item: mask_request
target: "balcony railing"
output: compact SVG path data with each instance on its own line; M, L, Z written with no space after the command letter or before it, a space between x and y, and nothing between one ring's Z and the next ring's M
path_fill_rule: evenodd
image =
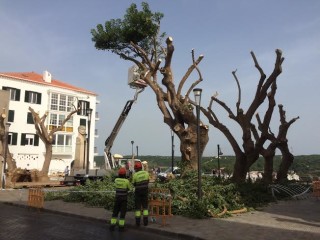
M52 150L53 154L72 154L72 147L70 146L53 146Z

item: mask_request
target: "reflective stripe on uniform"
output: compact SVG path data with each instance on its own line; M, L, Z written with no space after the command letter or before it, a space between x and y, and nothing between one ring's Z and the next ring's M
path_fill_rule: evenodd
M133 182L134 185L136 189L139 188L139 189L144 188L148 188L149 178L149 173L146 171L139 171L135 173L134 173L132 182Z
M116 225L117 221L117 218L111 218L111 225Z
M141 215L141 211L139 210L140 211L135 211L135 217L140 217Z
M122 178L116 178L115 181L116 192L116 196L126 196L128 192L129 189L131 189L130 183L128 179Z
M148 215L148 210L143 210L143 216L148 216L149 214Z
M123 219L119 219L119 226L122 227L125 225L125 220Z

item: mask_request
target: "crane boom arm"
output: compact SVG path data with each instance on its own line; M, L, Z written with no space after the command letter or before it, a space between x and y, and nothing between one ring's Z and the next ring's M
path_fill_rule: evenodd
M134 102L134 100L128 100L119 117L109 137L106 139L105 144L105 152L109 154L113 144L113 143L122 125L131 109L131 107Z
M111 133L107 139L105 141L105 147L104 151L105 157L105 167L110 169L115 167L114 164L113 158L111 155L111 149L114 142L123 124L131 109L132 104L137 101L138 94L144 90L144 88L141 88L137 89L133 99L127 101L117 121Z

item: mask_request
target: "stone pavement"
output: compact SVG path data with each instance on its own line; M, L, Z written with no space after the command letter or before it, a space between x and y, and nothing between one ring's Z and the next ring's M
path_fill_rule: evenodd
M258 240L271 239L275 238L280 240L295 239L303 239L310 240L315 239L320 240L320 200L310 196L307 199L299 200L281 201L277 203L273 203L261 210L235 215L229 218L191 219L179 216L174 216L168 219L166 226L161 226L161 220L158 218L156 223L150 223L148 227L141 226L140 231L152 231L166 235L172 236L178 239L240 239L244 239L248 240L253 239ZM44 205L44 211L49 211L61 214L68 214L77 215L81 217L96 219L108 223L112 213L102 208L88 207L80 203L69 203L58 200L53 201L46 201ZM0 201L16 205L27 206L27 197L28 189L7 190L0 190ZM133 212L129 212L126 217L126 224L129 230L134 227L134 216Z

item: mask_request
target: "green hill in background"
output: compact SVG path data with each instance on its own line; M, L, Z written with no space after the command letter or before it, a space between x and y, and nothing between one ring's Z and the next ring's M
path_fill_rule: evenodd
M310 174L314 176L320 176L320 155L300 155L295 157L294 161L290 169L300 175ZM149 168L158 167L165 168L171 166L172 162L172 156L154 156L148 155L146 156L139 156L140 161L147 161ZM218 169L218 159L215 157L202 157L202 172L210 172L214 169ZM220 167L225 169L227 171L232 172L235 160L235 156L226 156L222 155L220 158ZM263 171L264 161L262 157L249 169L252 171ZM95 160L97 167L103 166L104 160L104 156L96 156L94 160ZM275 156L274 165L275 172L277 170L279 165L281 161L281 156ZM180 157L174 157L174 166L179 165L180 161ZM124 156L128 158L131 158L131 156Z

